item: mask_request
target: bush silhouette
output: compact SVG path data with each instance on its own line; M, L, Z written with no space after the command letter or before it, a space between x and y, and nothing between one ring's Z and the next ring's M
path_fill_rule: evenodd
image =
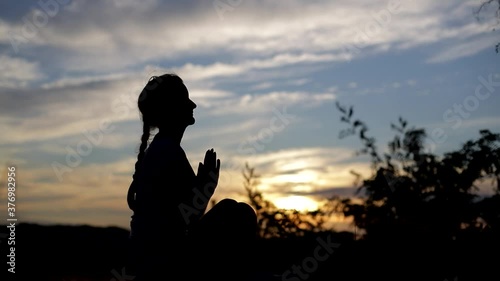
M424 128L408 128L408 122L399 117L398 124L390 124L396 132L395 138L388 144L388 152L382 155L378 152L374 139L367 136L368 128L365 123L352 117L352 106L349 110L337 103L342 114L341 121L348 124L349 128L341 132L341 138L357 134L364 145L358 153L367 154L371 157L373 176L363 180L357 191L363 203L358 202L350 198L333 198L334 205L347 216L353 217L356 226L365 230L368 238L382 239L417 236L421 239L428 238L444 240L452 240L472 235L482 235L487 236L499 233L500 203L500 145L500 134L495 134L487 130L480 130L478 139L465 142L461 148L440 156L425 151L424 145L427 135ZM492 183L490 194L480 192L477 185L488 180Z

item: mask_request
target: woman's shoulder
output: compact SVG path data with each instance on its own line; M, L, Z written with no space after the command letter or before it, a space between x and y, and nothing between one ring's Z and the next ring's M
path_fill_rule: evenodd
M180 149L180 145L176 144L171 140L167 138L154 138L149 147L151 149L158 149L165 150L176 151Z
M155 136L146 151L146 157L150 159L163 159L167 160L170 159L175 161L179 159L179 157L183 157L184 153L183 149L177 144L168 138L161 137Z

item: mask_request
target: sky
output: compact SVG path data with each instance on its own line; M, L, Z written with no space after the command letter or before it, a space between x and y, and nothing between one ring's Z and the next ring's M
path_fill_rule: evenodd
M0 216L5 221L7 214L7 167L16 166L16 215L19 221L47 224L81 224L128 227L131 213L126 204L126 194L131 181L142 130L137 101L138 95L151 76L171 72L178 74L184 81L197 107L194 112L196 123L187 128L181 144L195 169L209 147L214 149L221 160L221 175L214 199L228 197L245 201L242 170L247 162L260 176L259 191L281 208L315 209L325 198L334 195L349 195L355 190L353 170L367 176L371 173L368 158L354 155L362 143L355 137L339 138L339 132L347 126L341 121L336 102L353 107L355 116L367 123L380 151L385 151L394 134L389 125L402 116L413 126L425 128L430 136L425 149L437 154L458 149L467 140L478 137L480 128L500 133L500 54L495 53L495 45L500 39L492 6L475 17L480 1L383 0L379 1L317 0L313 1L227 0L204 1L114 0L94 1L76 0L0 1L0 117L1 201L5 207Z

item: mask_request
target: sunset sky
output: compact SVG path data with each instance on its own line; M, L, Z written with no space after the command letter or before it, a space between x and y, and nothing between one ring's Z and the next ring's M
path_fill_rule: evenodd
M382 0L378 1L324 0L308 1L232 0L200 1L118 0L96 1L75 0L19 1L0 1L0 120L1 200L5 203L7 166L17 166L17 216L25 222L128 226L131 213L126 204L126 192L131 181L142 130L136 100L150 76L172 71L183 78L193 100L198 106L194 112L197 123L187 128L182 144L194 169L208 148L214 148L222 163L220 184L214 196L217 200L227 197L245 200L241 171L247 161L261 176L260 190L281 208L312 209L323 199L334 194L346 195L353 191L353 170L369 176L369 161L353 154L362 145L357 138L338 139L343 127L335 102L354 106L354 115L367 122L381 152L394 134L389 125L401 116L414 126L426 128L431 136L427 148L438 154L457 149L465 141L478 136L483 127L500 133L500 54L495 54L495 45L500 39L492 7L478 19L473 15L481 1ZM0 218L5 222L6 210L1 212Z

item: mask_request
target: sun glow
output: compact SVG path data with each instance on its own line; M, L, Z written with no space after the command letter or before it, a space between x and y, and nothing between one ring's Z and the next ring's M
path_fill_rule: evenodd
M277 207L283 209L294 209L300 211L312 211L318 209L318 203L312 199L302 196L289 196L285 197L280 197L273 200L273 202L276 206Z
M272 177L269 181L279 183L283 182L298 183L308 183L316 181L318 178L318 172L313 170L307 169L308 170L305 169L295 173L277 175Z

